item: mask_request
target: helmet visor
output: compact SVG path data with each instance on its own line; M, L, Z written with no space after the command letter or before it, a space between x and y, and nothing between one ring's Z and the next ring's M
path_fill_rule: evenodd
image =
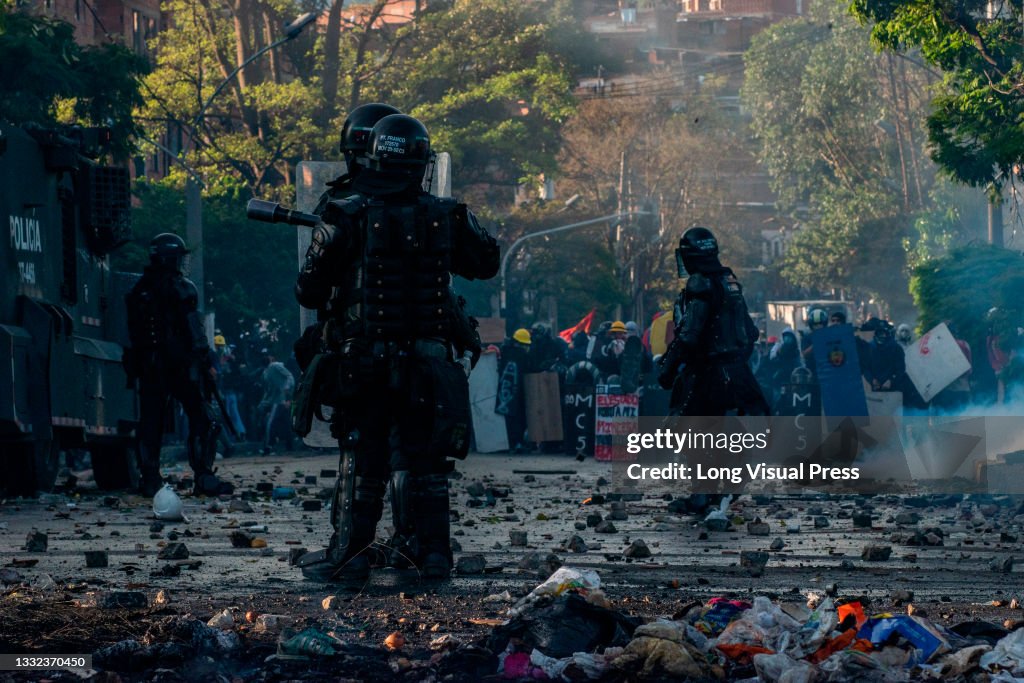
M687 271L684 263L683 248L675 248L675 256L677 268L678 277L683 278L687 276Z

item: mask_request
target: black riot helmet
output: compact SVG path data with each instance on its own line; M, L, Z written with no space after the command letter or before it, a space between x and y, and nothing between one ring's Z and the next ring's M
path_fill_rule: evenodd
M694 273L721 267L718 258L719 249L717 240L712 232L704 227L694 227L687 230L680 240L676 253L677 268L679 273L679 277L685 277L687 273Z
M161 268L169 269L180 272L183 267L185 258L189 252L183 239L178 235L171 233L160 233L151 240L149 251L151 265Z
M367 157L370 168L390 177L421 181L430 158L430 142L429 135L424 125L413 117L402 114L393 114L383 118L372 128L367 148Z
M378 121L387 116L394 114L401 114L400 110L390 105L381 103L367 103L357 107L350 112L342 126L340 138L340 150L344 156L351 174L356 165L354 161L365 157L371 131Z

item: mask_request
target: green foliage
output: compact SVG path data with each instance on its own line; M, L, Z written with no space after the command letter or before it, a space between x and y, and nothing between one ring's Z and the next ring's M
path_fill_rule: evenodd
M974 346L985 338L986 313L993 307L1011 311L1020 311L1022 307L1021 294L1024 290L1024 254L989 245L972 245L955 249L946 256L932 260L916 268L911 279L911 293L920 312L919 331L925 331L944 321L952 321L956 326L959 334Z
M930 207L934 170L924 161L924 133L916 117L926 106L924 95L925 73L872 52L867 30L857 25L835 1L815 4L809 17L781 22L756 35L745 57L745 79L741 94L752 115L751 127L760 144L760 159L768 171L774 191L802 225L781 263L781 274L793 284L820 290L844 289L892 301L906 292L906 264L902 240L909 236L917 213Z
M213 194L243 190L250 196L275 196L274 188L291 183L295 164L302 159L325 159L334 136L313 123L320 97L317 81L296 70L296 63L285 56L302 57L295 50L312 50L313 39L304 35L261 56L225 83L226 77L240 61L269 44L263 26L279 27L296 17L296 5L288 0L265 0L231 4L227 13L213 8L204 0L169 0L163 8L177 18L156 37L156 65L146 82L148 96L139 114L151 139L158 139L166 130L180 130L186 140L193 135L200 144L187 155L187 162L202 172ZM181 167L171 170L175 183L184 179ZM213 98L216 89L224 82L224 89ZM270 41L281 37L278 29Z
M452 153L455 186L484 180L514 184L522 177L553 170L558 126L572 111L571 78L583 40L568 12L568 0L521 3L487 0L425 3L421 16L399 28L366 25L369 19L339 17L338 54L326 54L330 35L305 35L257 59L212 100L198 127L191 124L241 55L249 56L266 43L264 32L249 25L282 26L301 10L291 0L230 1L226 12L214 9L207 0L168 0L164 8L178 18L157 40L157 65L147 82L152 94L140 112L153 139L170 125L190 134L194 127L203 144L202 153L190 152L188 162L203 171L211 187L244 188L253 195L273 196L274 188L291 181L298 160L335 158L338 132L349 109L369 101L386 101L421 119L430 130L434 148Z
M564 0L523 3L500 0L453 0L430 3L420 20L406 28L408 45L379 79L367 84L366 95L392 103L424 121L431 133L434 147L452 153L455 183L486 181L514 185L523 177L554 170L559 125L573 112L572 79L582 38Z
M538 320L559 323L574 323L595 306L601 311L630 303L627 287L622 284L614 253L607 241L609 227L607 223L599 223L587 227L534 238L522 242L508 259L506 317L513 327L526 325ZM513 242L524 235L591 218L592 214L567 213L560 202L523 203L494 232L504 235L503 255ZM548 304L552 299L556 304L558 321L549 320Z
M235 334L260 319L277 319L289 337L298 333L298 308L293 292L297 270L295 229L284 224L271 224L246 220L244 210L245 198L239 193L206 197L204 201L204 263L206 282L207 310L216 311L218 326ZM156 183L140 181L133 187L140 206L133 211L134 240L114 253L114 266L121 270L140 272L148 262L148 243L154 235L164 232L174 232L184 236L185 211L183 193L167 181Z
M970 203L967 190L962 186L954 186L951 181L940 178L932 192L932 204L928 209L919 213L909 234L903 240L903 245L911 270L925 264L928 260L944 256L951 249L967 241L971 231L964 221L962 214L962 206Z
M945 73L927 121L932 157L951 178L974 187L993 184L996 191L1024 157L1024 132L1019 125L1024 111L1024 30L1022 26L1022 7L1020 1L998 3L996 15L987 19L991 3L984 0L852 0L850 11L871 27L871 37L878 48L895 51L920 50L921 57Z
M114 154L125 154L131 150L138 127L132 117L132 109L142 103L138 78L149 69L146 60L120 45L80 46L74 40L74 28L68 23L11 11L0 4L0 17L3 21L0 38L0 115L9 122L20 125L31 123L42 125L71 124L109 127L112 131Z

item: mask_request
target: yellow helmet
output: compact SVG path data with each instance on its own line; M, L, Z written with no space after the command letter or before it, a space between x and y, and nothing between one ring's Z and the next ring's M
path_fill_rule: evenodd
M513 335L513 339L518 342L527 345L531 344L531 336L529 331L525 328L517 329Z
M609 331L614 333L615 332L619 332L626 333L627 329L625 323L621 321L616 321L612 323Z
M216 335L214 338L214 342L215 346L226 346L226 341L224 335Z

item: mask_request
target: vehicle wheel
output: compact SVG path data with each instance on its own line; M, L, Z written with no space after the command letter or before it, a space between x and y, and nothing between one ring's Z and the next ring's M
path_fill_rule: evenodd
M132 489L137 487L140 479L138 464L134 447L125 445L105 445L89 447L95 481L100 490Z
M12 495L33 496L38 492L48 492L52 490L58 473L61 452L57 440L35 441L11 446L7 457L3 459L9 477L3 477L7 480L6 487L7 493Z

